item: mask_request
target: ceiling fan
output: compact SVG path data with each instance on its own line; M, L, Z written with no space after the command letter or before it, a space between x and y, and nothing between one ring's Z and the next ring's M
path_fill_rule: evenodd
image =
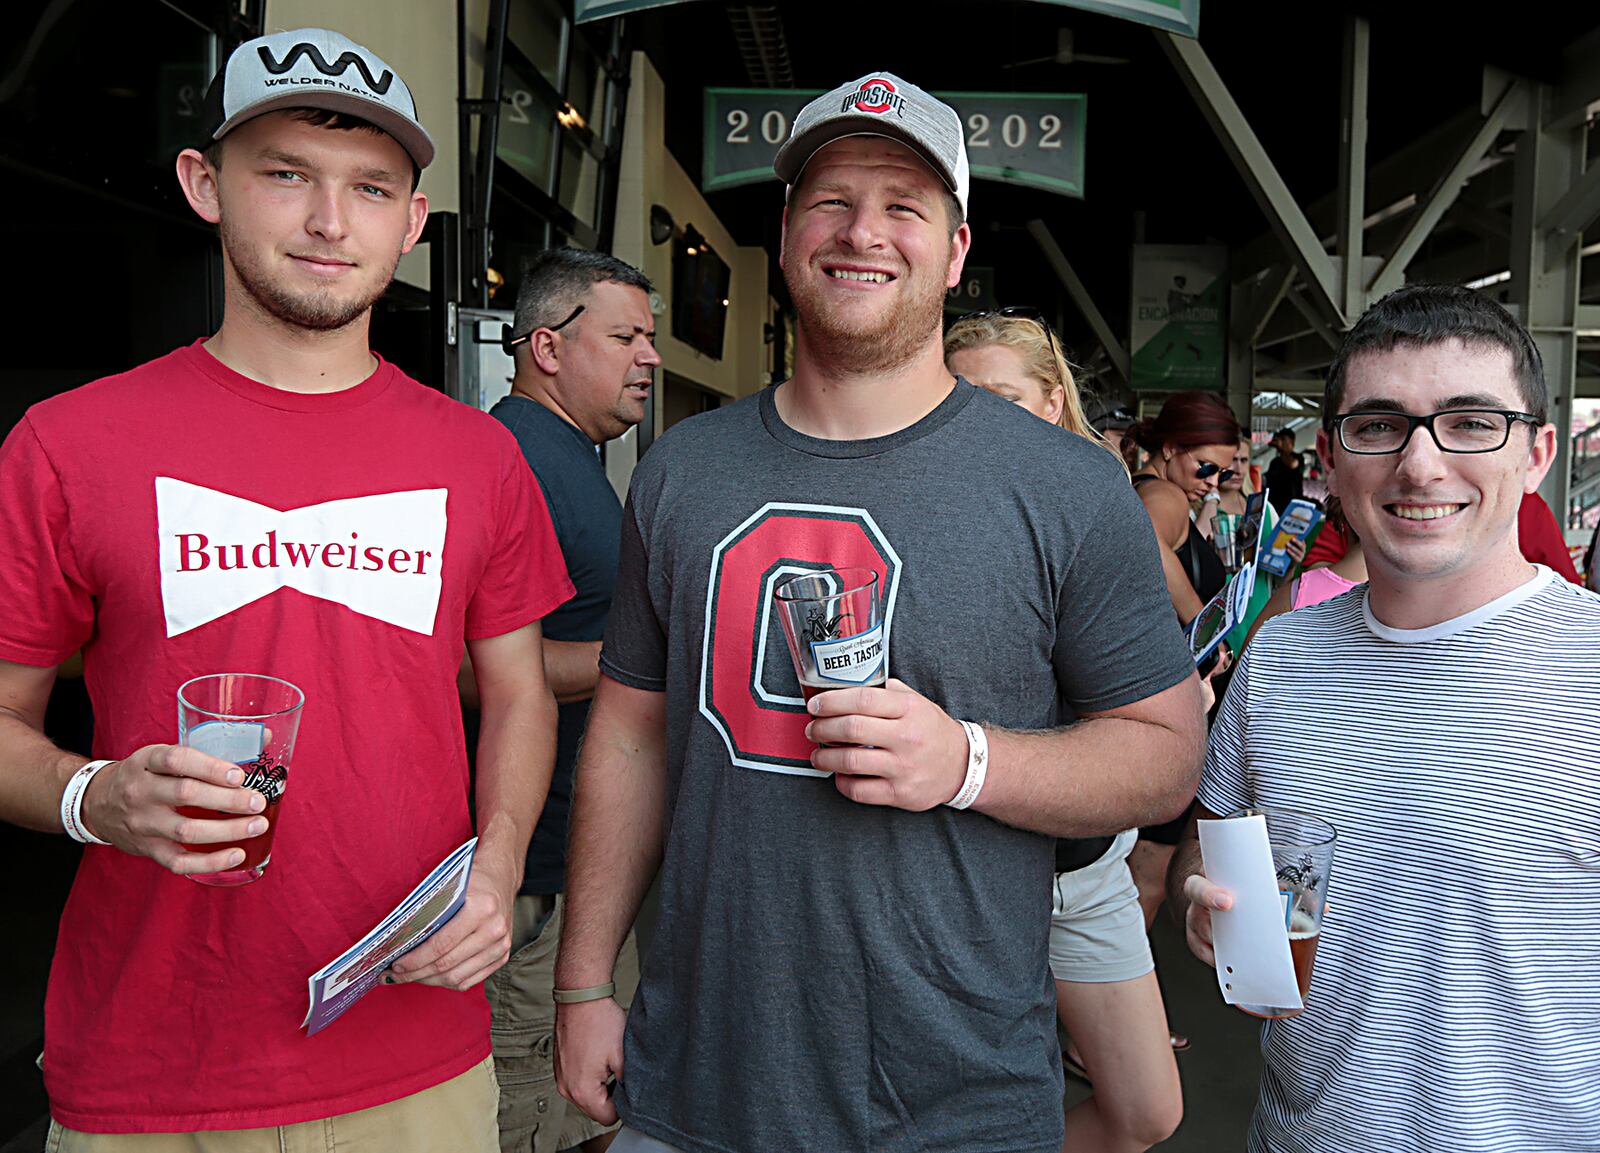
M1007 69L1050 63L1069 65L1076 63L1114 65L1125 65L1132 62L1126 57L1091 54L1078 52L1075 47L1074 29L1060 26L1057 31L1057 49L1053 55L1012 62L1001 66Z

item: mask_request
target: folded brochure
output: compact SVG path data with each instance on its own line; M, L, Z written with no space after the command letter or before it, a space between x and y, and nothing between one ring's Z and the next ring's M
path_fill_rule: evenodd
M1246 563L1239 573L1232 577L1220 592L1204 606L1187 628L1186 633L1192 655L1197 665L1202 664L1247 612L1255 584L1256 569L1254 564Z
M376 984L394 961L426 940L463 906L477 838L473 837L446 857L401 903L349 949L308 977L309 1007L302 1025L309 1037L328 1026Z
M1240 569L1202 609L1185 629L1191 653L1197 665L1202 665L1222 641L1248 613L1262 559L1264 521L1268 504L1268 492L1264 490L1249 495L1241 522L1237 530L1238 554L1242 562Z

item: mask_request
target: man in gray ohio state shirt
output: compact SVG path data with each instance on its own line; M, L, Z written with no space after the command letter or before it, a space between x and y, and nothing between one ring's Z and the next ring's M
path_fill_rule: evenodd
M624 514L620 570L576 790L558 988L558 1081L564 1094L597 1119L624 1118L615 1149L751 1153L772 1149L1055 1153L1062 1139L1062 1086L1047 949L1055 836L1098 836L1176 814L1191 798L1204 735L1198 681L1167 600L1151 525L1110 454L952 376L942 366L941 304L967 256L967 164L956 113L900 78L878 72L818 99L800 115L775 167L788 187L782 264L800 323L795 376L781 386L677 426L640 462ZM833 566L875 569L884 588L889 684L832 690L803 703L771 600L784 575ZM658 867L662 915L628 1016L605 994L614 956Z

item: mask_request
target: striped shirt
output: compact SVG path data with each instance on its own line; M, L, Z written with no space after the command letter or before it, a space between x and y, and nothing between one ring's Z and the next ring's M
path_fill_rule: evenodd
M1539 568L1534 579L1476 611L1424 630L1393 630L1371 616L1364 587L1266 623L1242 660L1212 735L1199 801L1215 814L1250 805L1299 809L1323 816L1339 830L1327 908L1305 1013L1264 1025L1262 1087L1247 1144L1251 1153L1541 1153L1600 1149L1600 599Z

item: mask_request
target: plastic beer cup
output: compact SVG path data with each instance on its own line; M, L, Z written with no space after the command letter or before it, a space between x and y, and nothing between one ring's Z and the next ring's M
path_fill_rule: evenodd
M1290 950L1302 1002L1308 997L1327 899L1328 883L1338 834L1332 825L1320 818L1285 809L1243 809L1229 817L1264 815L1288 931ZM1251 1015L1271 1019L1288 1019L1299 1015L1304 1009L1273 1006L1240 1004L1236 1007Z
M209 886L240 886L261 878L270 860L305 696L298 687L282 679L256 674L227 673L197 677L186 682L178 689L179 743L239 766L246 775L241 787L258 790L267 802L261 814L268 822L265 833L230 844L187 845L192 852L212 852L234 847L245 850L242 863L223 872L191 875L192 881ZM186 816L207 819L235 819L241 815L193 806L181 806L176 810Z
M886 638L882 618L882 586L878 572L867 568L837 568L795 575L777 586L773 595L804 699L808 701L819 692L853 686L882 686L887 680Z

